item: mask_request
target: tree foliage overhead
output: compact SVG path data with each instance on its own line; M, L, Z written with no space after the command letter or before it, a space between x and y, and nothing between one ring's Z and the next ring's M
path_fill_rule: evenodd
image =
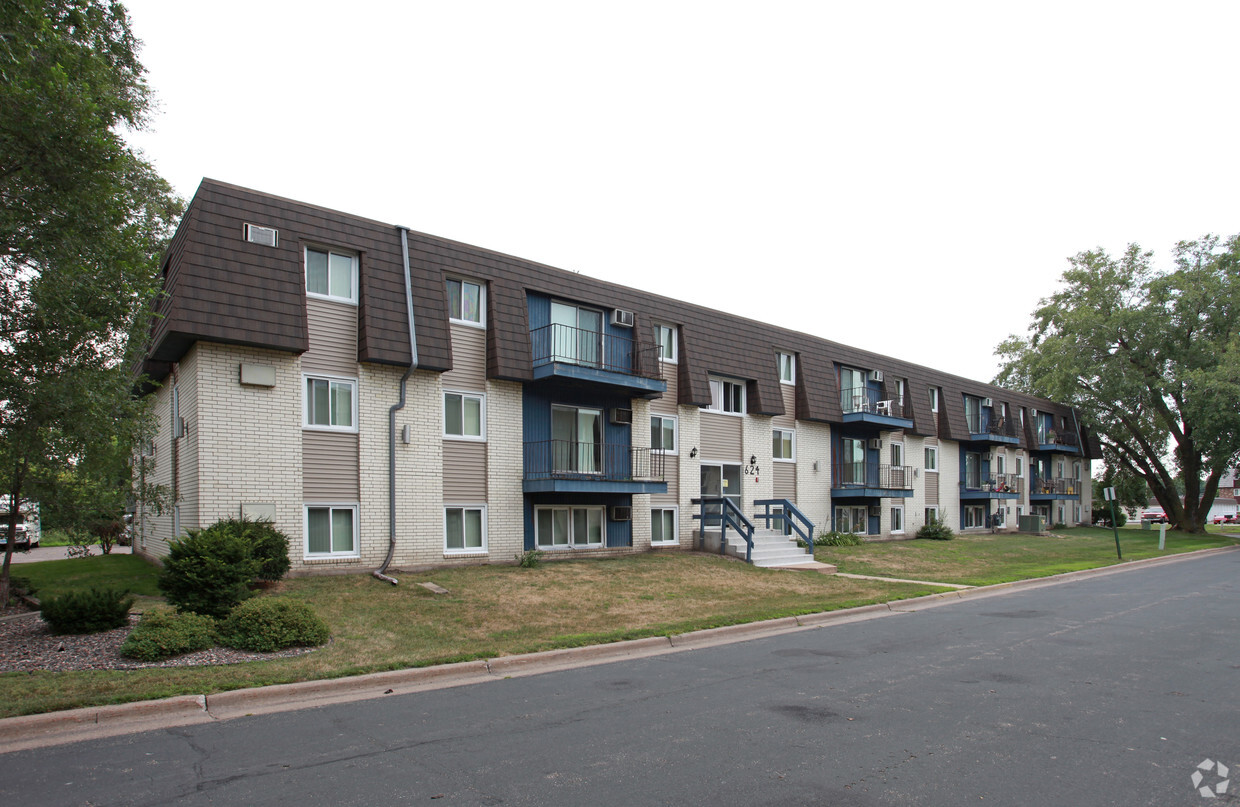
M1012 336L998 347L1004 365L996 381L1079 407L1085 423L1099 436L1107 465L1142 478L1175 524L1187 531L1201 531L1222 475L1240 461L1240 235L1222 242L1217 236L1177 244L1171 269L1156 271L1152 254L1133 244L1118 258L1100 249L1076 254L1062 279L1063 287L1040 304L1026 338ZM1177 494L1176 475L1184 479L1184 500Z
M116 444L129 445L144 425L141 404L131 400L129 368L142 344L128 336L146 333L145 306L158 289L158 259L182 206L153 168L125 143L121 131L143 127L152 101L124 6L107 0L5 0L0 5L0 490L16 498L41 485L49 486L65 468L117 456ZM7 594L8 560L6 553L0 595Z

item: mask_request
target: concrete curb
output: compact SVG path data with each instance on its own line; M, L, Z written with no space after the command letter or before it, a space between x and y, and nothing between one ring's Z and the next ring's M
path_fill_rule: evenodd
M914 613L968 599L1003 595L1016 590L1051 586L1091 577L1121 573L1146 566L1180 562L1217 553L1236 551L1239 547L1225 547L1122 563L1057 575L932 594L906 600L721 627L680 634L419 668L413 668L334 679L235 690L209 695L187 695L158 700L70 710L0 720L0 754L138 732L306 708L465 685L697 649L893 615Z

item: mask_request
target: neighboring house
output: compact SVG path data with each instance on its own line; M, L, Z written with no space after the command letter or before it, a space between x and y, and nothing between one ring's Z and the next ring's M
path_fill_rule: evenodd
M769 506L799 508L817 527L879 536L910 536L932 516L960 530L1016 529L1018 514L1040 513L1051 523L1090 523L1089 462L1098 448L1068 407L765 323L327 209L204 179L163 259L164 288L145 366L162 430L150 448L154 480L172 489L176 505L159 518L144 514L139 551L161 554L172 536L237 514L270 518L294 539L294 569L368 568L381 564L391 545L395 567L505 561L527 549L600 556L693 545L701 496L725 496L750 515Z

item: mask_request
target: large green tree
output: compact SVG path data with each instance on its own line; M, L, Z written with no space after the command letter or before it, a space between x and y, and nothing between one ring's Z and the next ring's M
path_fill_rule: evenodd
M1152 254L1133 244L1118 258L1099 248L1072 257L1059 291L1042 301L1026 338L1012 336L998 347L1004 367L995 381L1076 406L1100 440L1107 465L1142 478L1179 530L1201 532L1221 476L1240 461L1240 235L1226 240L1210 236L1176 245L1172 267L1156 271ZM1177 491L1176 476L1184 479L1183 501Z
M120 3L103 0L5 0L0 3L0 490L17 502L52 484L64 470L107 452L117 441L130 446L146 425L142 404L131 397L131 372L142 340L128 337L145 333L146 305L158 289L158 259L182 206L153 168L125 143L123 131L145 126L151 99L126 11ZM0 576L0 601L7 600L14 518Z

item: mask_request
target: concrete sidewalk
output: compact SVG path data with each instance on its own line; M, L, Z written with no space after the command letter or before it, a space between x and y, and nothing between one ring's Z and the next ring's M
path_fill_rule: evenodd
M165 699L0 719L0 753L260 714L265 714L472 684L678 652L934 608L964 599L1000 596L1017 589L1054 586L1089 577L1122 573L1146 566L1180 562L1215 553L1236 551L1239 547L1226 547L1120 564L1048 577L953 591L906 600L645 639L340 678L237 690L207 695L186 695Z

